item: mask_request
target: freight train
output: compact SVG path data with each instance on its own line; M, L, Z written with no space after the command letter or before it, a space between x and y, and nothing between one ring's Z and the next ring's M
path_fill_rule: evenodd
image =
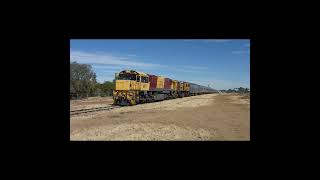
M180 98L190 96L202 94L215 93L218 91L209 87L201 86L196 84L175 80L168 78L145 73L132 70L124 70L115 74L115 88L113 92L113 99L115 105L133 105L150 102L159 101L163 100L168 99Z

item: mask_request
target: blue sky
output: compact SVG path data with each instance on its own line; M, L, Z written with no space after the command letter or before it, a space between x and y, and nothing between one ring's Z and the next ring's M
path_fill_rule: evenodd
M78 63L91 64L93 69L97 75L97 81L101 83L105 81L112 81L116 72L126 69L131 69L144 72L151 74L164 76L173 79L190 82L219 89L225 89L241 87L246 87L250 88L250 39L221 39L217 40L211 39L169 39L141 40L137 39L127 40L122 39L106 40L87 40L70 40L70 61L77 61Z

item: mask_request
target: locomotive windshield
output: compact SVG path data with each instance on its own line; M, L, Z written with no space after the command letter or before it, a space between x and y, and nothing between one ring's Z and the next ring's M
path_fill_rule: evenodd
M118 79L121 80L136 80L136 75L134 74L119 74L119 75Z

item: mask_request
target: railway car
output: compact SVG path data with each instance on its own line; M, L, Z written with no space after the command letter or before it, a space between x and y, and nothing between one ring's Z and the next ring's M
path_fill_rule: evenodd
M134 105L136 104L163 100L168 99L193 95L204 93L211 93L208 89L201 88L201 86L197 85L191 86L191 83L174 80L166 77L149 74L132 70L124 70L115 74L115 88L113 92L113 96L114 104L119 105Z
M213 89L212 88L199 85L192 83L190 83L190 90L189 92L191 96L193 96L203 94L213 93L217 93L217 90Z

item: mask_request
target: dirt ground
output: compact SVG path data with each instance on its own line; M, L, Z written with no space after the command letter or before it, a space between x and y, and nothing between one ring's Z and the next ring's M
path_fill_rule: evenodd
M93 112L88 114L72 116L70 119L70 140L118 140L122 141L131 140L148 140L163 141L208 140L217 140L221 141L228 140L250 140L250 96L246 96L235 94L209 94L182 98L152 103L143 104L115 109L108 111ZM94 98L81 101L71 101L71 109L78 109L105 106L112 103L112 97Z
M99 107L103 107L105 106L113 103L113 101L112 97L90 97L85 99L79 100L71 100L70 103L70 110L86 109Z

